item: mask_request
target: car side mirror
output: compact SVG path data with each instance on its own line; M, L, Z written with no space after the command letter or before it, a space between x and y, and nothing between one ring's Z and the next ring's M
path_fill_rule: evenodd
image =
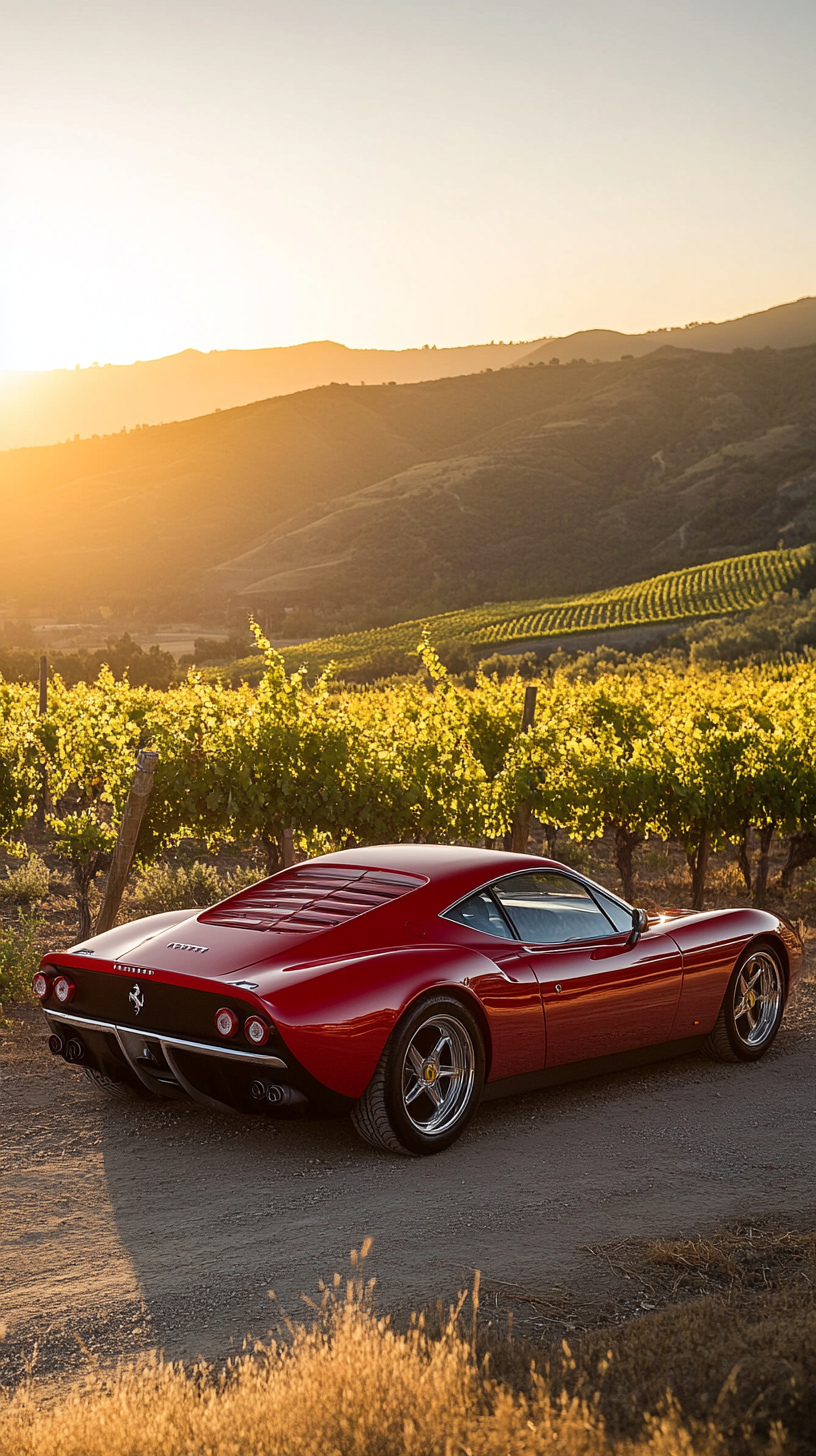
M644 908L634 908L632 912L632 930L629 939L629 944L635 944L639 938L648 928L648 914Z

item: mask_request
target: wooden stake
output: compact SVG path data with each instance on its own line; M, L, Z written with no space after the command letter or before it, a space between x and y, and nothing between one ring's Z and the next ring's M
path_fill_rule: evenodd
M157 752L143 750L138 753L136 770L122 817L107 879L105 894L93 932L99 934L111 928L115 921L128 875L132 865L141 826L153 785L153 780L159 757Z
M528 800L518 804L512 828L511 843L511 850L516 853L525 853L529 836L529 825L531 809ZM522 734L529 732L535 721L537 686L531 685L526 687L521 727Z

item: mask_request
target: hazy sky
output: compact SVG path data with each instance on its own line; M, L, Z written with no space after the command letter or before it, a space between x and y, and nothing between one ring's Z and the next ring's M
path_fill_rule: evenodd
M630 331L741 314L816 291L816 4L808 0L357 0L0 0L0 368L39 368L153 357L185 348L255 347L321 338L378 347L525 339L599 325Z

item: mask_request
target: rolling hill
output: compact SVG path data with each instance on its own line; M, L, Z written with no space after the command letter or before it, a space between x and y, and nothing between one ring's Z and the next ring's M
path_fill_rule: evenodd
M376 625L492 601L549 599L586 593L687 565L816 539L816 345L800 349L717 354L663 347L639 359L586 365L524 367L400 386L329 386L175 424L63 445L7 452L0 457L0 510L4 524L1 597L16 598L20 615L33 609L81 615L105 605L118 613L176 619L202 612L298 608L313 614L312 634Z
M559 359L562 364L581 358L606 362L645 355L664 344L710 352L728 352L738 348L788 349L816 343L816 297L804 299L721 323L703 323L633 335L602 329L524 343L399 350L351 349L331 341L313 342L286 348L200 352L191 348L177 355L132 364L26 373L0 373L0 450L114 432L140 425L183 420L279 395L312 389L332 382L357 384L412 383Z

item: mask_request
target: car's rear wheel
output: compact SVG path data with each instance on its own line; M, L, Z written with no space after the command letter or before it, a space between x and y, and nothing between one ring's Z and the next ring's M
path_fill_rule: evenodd
M85 1066L81 1068L84 1075L94 1088L117 1100L125 1100L138 1099L140 1095L139 1091L128 1083L117 1081L100 1072L94 1068Z
M391 1034L370 1085L352 1112L352 1121L359 1135L373 1147L398 1153L426 1155L448 1148L463 1132L479 1103L485 1076L484 1040L476 1018L468 1008L449 996L427 996L407 1013Z
M761 943L750 948L737 965L731 977L717 1021L707 1040L708 1049L722 1061L756 1061L767 1051L777 1034L784 1010L784 974L779 954L773 946Z

